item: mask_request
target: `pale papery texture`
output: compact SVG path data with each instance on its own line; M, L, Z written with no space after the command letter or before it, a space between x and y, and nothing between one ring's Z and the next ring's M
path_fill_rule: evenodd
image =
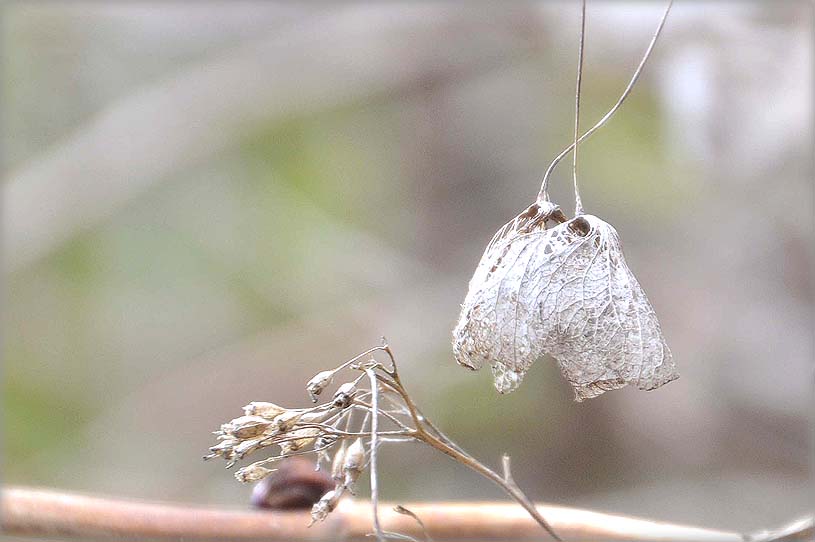
M618 234L610 224L592 215L580 215L568 221L556 204L543 202L534 204L498 231L488 246L471 280L454 335L454 353L458 363L476 371L488 363L493 370L495 386L500 393L509 393L517 388L534 361L548 353L557 361L563 374L573 387L577 402L633 383L641 390L653 390L679 377L654 311L643 290L626 264Z

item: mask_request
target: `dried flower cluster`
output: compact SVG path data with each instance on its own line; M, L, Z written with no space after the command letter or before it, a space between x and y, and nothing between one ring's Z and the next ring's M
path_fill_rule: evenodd
M405 535L387 532L380 527L378 515L377 455L380 443L415 441L427 444L492 480L523 506L555 539L559 539L526 496L520 490L510 475L508 457L504 462L504 474L499 475L462 450L428 420L415 404L401 382L392 350L383 340L383 345L368 350L332 369L318 373L304 386L307 393L314 403L344 374L351 376L337 386L326 402L307 408L286 408L270 402L251 402L243 408L245 414L223 424L214 433L218 441L203 459L223 458L230 469L239 461L262 450L273 450L272 455L236 470L235 477L242 482L256 482L274 472L273 464L283 458L313 453L317 469L329 467L335 486L321 497L311 510L312 523L322 521L336 508L341 498L347 493L355 494L357 482L366 469L370 474L371 497L374 514L374 533L379 541L388 538L411 539ZM387 366L376 360L376 353L387 354L389 361ZM396 511L413 517L421 523L410 511L398 506Z
M322 521L335 507L346 491L353 493L355 483L367 465L371 434L364 430L370 417L370 407L367 402L372 391L359 388L365 369L374 369L380 366L373 358L362 363L355 363L363 356L359 356L333 370L320 372L306 384L306 390L313 402L332 384L335 374L343 369L362 370L363 374L337 388L330 401L310 408L285 408L269 402L253 402L243 407L244 415L225 423L214 433L219 442L211 448L205 459L221 457L227 461L227 468L234 466L238 461L259 450L276 447L277 453L239 469L234 475L240 482L257 482L275 471L269 466L280 459L303 454L315 454L318 469L325 464L330 464L332 475L336 483L335 488L327 493L313 506L312 517L314 521Z

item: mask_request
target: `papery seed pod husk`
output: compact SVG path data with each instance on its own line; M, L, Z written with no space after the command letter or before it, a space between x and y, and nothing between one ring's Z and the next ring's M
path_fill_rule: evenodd
M568 221L552 202L535 203L497 232L487 248L471 280L458 323L454 331L454 353L458 363L475 371L485 364L492 366L495 386L500 393L508 393L516 389L533 362L548 353L557 361L563 374L573 387L577 401L596 396L606 391L632 384L643 390L652 390L679 377L671 353L664 339L656 316L644 292L625 262L618 233L611 225L593 215L580 215ZM550 226L546 221L553 220L558 223Z
M311 514L312 523L324 521L330 512L332 512L336 507L343 493L343 489L342 486L328 492L313 506Z
M240 469L235 473L235 478L242 483L254 482L261 480L276 470L274 469L269 469L255 463Z
M338 441L339 438L338 435L324 433L319 436L315 442L314 446L315 450L320 450L324 452Z
M366 460L366 455L364 445L360 437L351 444L346 452L343 465L344 481L344 485L350 488L360 475L364 468Z
M343 440L339 449L335 452L331 468L331 473L332 479L338 483L341 483L344 479L343 467L345 462L345 457L347 450L346 440Z
M329 450L337 441L339 437L333 434L321 434L316 440L314 444L314 449L317 453L316 470L320 470L322 463L328 461L329 457Z
M245 415L251 415L260 416L265 418L272 419L289 410L269 402L252 402L243 407Z
M332 401L333 407L343 409L349 407L356 392L356 384L353 382L348 382L341 385L336 391Z
M288 437L293 438L293 440L287 440L279 443L282 455L287 455L301 450L305 448L313 442L320 432L320 429L316 428L304 428L293 431L288 434Z
M241 440L258 436L268 429L272 422L265 418L258 416L246 415L232 420L229 424L230 428L227 432L237 438Z
M331 384L335 371L331 370L327 370L319 373L312 378L306 385L306 389L312 401L316 403L317 402L317 398L327 386Z
M271 429L271 434L277 434L284 433L292 429L299 420L303 416L302 412L289 410L283 413L274 418Z
M216 445L209 448L211 455L204 457L207 459L214 457L223 456L229 460L234 453L234 448L239 442L238 440L230 438L230 439L221 441Z
M246 455L256 450L260 447L263 440L261 437L256 439L250 439L242 441L234 447L234 453L238 458L242 458Z

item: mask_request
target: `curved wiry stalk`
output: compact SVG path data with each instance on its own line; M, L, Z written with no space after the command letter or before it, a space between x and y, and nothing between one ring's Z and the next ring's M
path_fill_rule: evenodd
M616 112L631 92L635 84L639 78L644 67L662 30L674 0L669 0L668 4L648 47L626 88L616 103L595 125L586 132L577 140L577 144L581 143L593 134L609 120ZM576 147L576 143L572 143L555 158L548 167L543 176L541 186L537 199L538 202L544 202L549 201L548 193L547 191L549 179L555 167L570 151Z

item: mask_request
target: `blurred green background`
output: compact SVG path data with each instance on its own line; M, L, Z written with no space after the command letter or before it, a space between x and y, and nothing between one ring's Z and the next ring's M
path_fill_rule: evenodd
M201 462L214 429L252 399L306 406L306 380L388 337L418 403L467 450L493 464L504 451L513 456L516 479L535 499L728 529L771 527L809 508L813 363L813 313L812 6L808 3L678 3L639 85L613 121L582 147L580 168L585 209L617 226L631 267L650 296L683 378L651 394L624 389L578 405L552 360L538 362L516 394L497 396L488 370L473 374L454 365L449 338L471 274L492 232L532 202L544 168L571 138L579 7L574 2L329 4L20 2L4 4L2 22L4 189L4 481L147 499L247 506L250 490L218 465ZM649 40L664 6L658 3L589 2L582 118L587 129L617 100ZM431 451L410 445L384 449L381 459L384 499L504 498L492 485ZM569 165L554 174L552 198L572 213Z

